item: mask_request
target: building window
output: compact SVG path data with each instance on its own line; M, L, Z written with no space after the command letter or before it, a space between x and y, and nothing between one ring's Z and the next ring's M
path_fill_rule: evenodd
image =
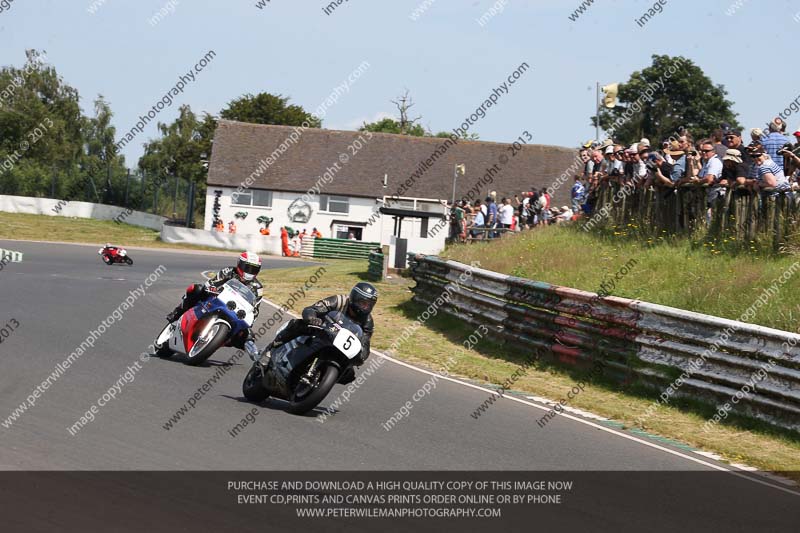
M257 190L253 190L253 205L263 207L272 207L272 191Z
M272 207L272 191L256 190L247 190L239 193L235 192L231 194L231 203L234 205L248 206L265 207Z
M349 214L349 197L336 196L320 195L320 211L327 212Z

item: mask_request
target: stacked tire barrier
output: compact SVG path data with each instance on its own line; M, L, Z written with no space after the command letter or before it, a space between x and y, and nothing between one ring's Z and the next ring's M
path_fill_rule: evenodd
M382 252L376 251L371 251L369 255L368 274L370 281L383 282L386 276L388 268L388 255Z
M331 239L307 237L302 241L301 255L306 257L336 259L368 259L371 251L380 246L380 243L356 241L344 239Z
M414 301L428 306L448 289L451 295L441 310L475 326L487 325L494 338L522 347L541 348L563 363L588 367L601 359L620 381L636 381L661 390L666 404L673 395L692 398L716 406L734 403L730 411L760 419L781 427L800 432L800 335L655 304L611 296L601 297L594 293L500 274L432 256L410 256L411 276L415 280ZM465 281L455 282L467 271L473 272Z

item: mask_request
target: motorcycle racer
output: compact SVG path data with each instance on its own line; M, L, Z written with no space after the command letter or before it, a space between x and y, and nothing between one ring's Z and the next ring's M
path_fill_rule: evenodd
M369 283L359 282L352 288L349 295L333 295L318 301L312 305L305 308L302 313L302 319L293 319L287 325L264 350L266 352L299 336L309 334L308 326L321 326L324 318L327 314L336 311L342 312L361 326L364 335L362 341L362 353L356 358L355 365L361 367L370 355L370 340L375 328L371 313L378 299L377 289ZM339 383L344 384L352 382L355 378L355 371L350 367L340 378Z
M236 266L223 268L212 278L201 284L193 284L188 287L178 306L166 316L167 321L172 322L179 319L184 313L195 306L207 295L216 293L228 281L235 278L249 288L256 295L256 301L254 307L254 316L258 316L259 308L263 295L263 286L257 278L262 262L258 255L253 252L245 251L239 257ZM232 340L232 345L237 348L245 348L245 343L254 341L254 336L251 327L245 332Z

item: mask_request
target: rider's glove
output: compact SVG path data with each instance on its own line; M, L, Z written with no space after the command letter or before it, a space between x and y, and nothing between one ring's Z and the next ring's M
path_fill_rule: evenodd
M307 320L308 325L320 327L323 325L323 320L317 317L312 317Z

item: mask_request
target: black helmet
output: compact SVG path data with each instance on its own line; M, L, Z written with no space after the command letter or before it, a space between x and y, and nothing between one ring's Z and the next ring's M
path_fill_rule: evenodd
M354 286L350 293L348 309L358 318L366 318L371 312L378 298L378 294L376 288L369 283L361 282Z

